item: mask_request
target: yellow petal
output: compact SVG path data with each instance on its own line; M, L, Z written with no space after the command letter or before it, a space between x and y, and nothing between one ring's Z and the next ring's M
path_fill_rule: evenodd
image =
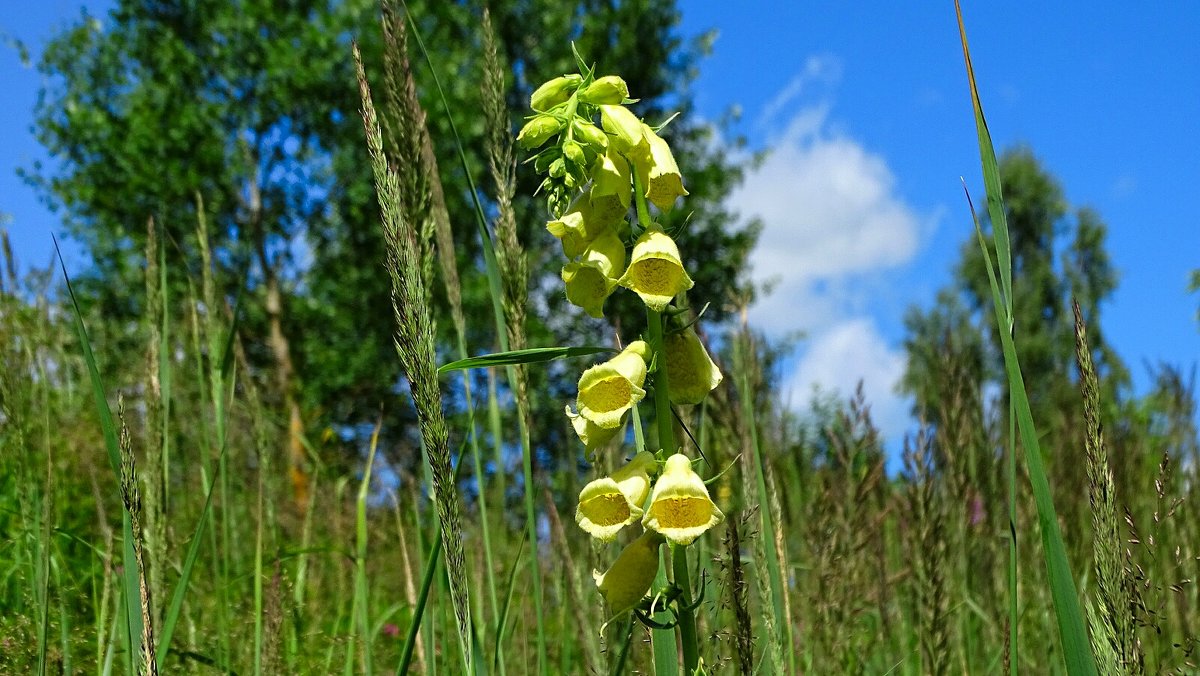
M604 597L614 617L621 615L631 610L646 596L657 574L659 566L659 548L663 541L663 537L653 531L648 531L624 548L607 572L601 574L597 572L593 574L600 592Z
M623 527L639 520L643 514L642 506L648 494L650 482L647 470L656 466L657 462L652 454L642 451L623 467L610 476L597 479L586 485L580 494L576 515L576 523L592 536L602 541L611 541Z
M589 244L600 235L609 230L623 218L623 213L616 215L596 211L592 206L590 198L590 191L585 190L572 203L567 212L559 218L547 222L546 228L554 236L560 240L566 257L572 259L581 256L586 250Z
M635 158L635 164L639 173L639 179L648 199L662 210L668 210L673 206L677 198L689 194L683 186L682 177L669 145L648 126L643 124L643 134L647 142L647 152Z
M669 334L665 337L664 349L670 399L674 404L699 404L714 389L721 383L723 377L698 336L691 327L680 332Z
M692 469L690 460L684 455L678 453L668 458L663 471L654 486L650 504L643 518L643 526L658 532L674 544L689 545L699 536L723 520L724 516L711 499L702 479Z
M577 407L581 416L602 428L614 428L620 425L623 415L645 396L644 384L647 368L645 357L646 345L644 341L636 341L619 354L608 361L591 367L582 374L578 384Z
M625 217L631 204L632 194L631 176L628 162L615 148L610 147L605 154L598 157L592 172L593 184L590 193L591 206L599 219L618 221Z
M593 453L607 444L621 431L621 424L611 428L601 428L574 411L568 404L565 408L566 414L579 438L584 444L589 453Z
M603 303L616 287L616 278L620 277L626 266L624 244L614 230L610 228L595 238L584 252L580 261L569 262L562 270L561 276L566 286L566 296L571 303L584 309L590 315L597 318L603 318Z
M659 312L663 311L676 295L691 288L695 284L682 266L677 245L666 233L656 227L651 227L639 238L632 251L632 261L617 283L636 292L648 307Z

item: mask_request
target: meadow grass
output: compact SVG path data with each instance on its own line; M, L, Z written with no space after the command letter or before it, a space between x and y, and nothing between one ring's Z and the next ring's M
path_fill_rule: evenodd
M673 405L662 359L647 364L655 384L630 421L633 451L686 448L697 456L726 520L693 544L664 546L650 589L670 598L626 616L612 618L590 578L619 552L568 522L581 487L580 448L555 449L569 460L540 467L529 434L534 406L563 407L529 392L528 370L558 363L581 367L617 353L611 346L528 346L525 328L530 284L526 256L556 242L520 241L513 206L518 157L505 108L505 65L486 14L481 29L487 158L455 158L472 185L482 268L459 270L426 117L454 112L422 110L409 63L429 60L416 27L401 8L384 3L385 60L377 112L367 70L357 61L365 129L387 248L397 349L418 421L410 449L380 446L378 425L361 449L328 434L302 440L313 465L303 496L286 472L287 407L265 395L240 342L240 300L219 298L201 197L193 240L179 243L196 268L169 268L152 220L146 250L144 350L101 365L93 349L103 325L67 284L59 295L45 274L18 280L8 248L0 302L0 670L6 673L738 673L1183 673L1195 670L1198 549L1195 404L1187 379L1167 368L1144 417L1113 422L1140 434L1105 434L1104 410L1083 318L1076 309L1082 468L1053 460L1071 440L1040 434L1022 383L1020 327L1013 326L1014 277L999 174L961 18L959 23L984 178L989 228L975 218L977 240L986 258L1009 400L994 403L948 350L935 373L943 407L905 445L903 472L885 473L886 453L861 392L800 417L784 406L763 367L771 348L749 326L727 327L720 385L700 404ZM486 277L495 344L474 345L458 292L460 276ZM449 306L453 345L435 345L430 297L436 259ZM648 308L646 341L660 355L670 323ZM1084 470L1087 492L1054 491L1055 484ZM637 223L653 221L639 189ZM330 459L360 451L350 470ZM510 474L505 452L520 453L520 469ZM599 458L602 476L621 463ZM442 399L461 391L461 411Z

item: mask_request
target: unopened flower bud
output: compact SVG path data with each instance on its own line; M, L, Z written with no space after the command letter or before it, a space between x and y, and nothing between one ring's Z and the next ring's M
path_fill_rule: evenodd
M590 104L621 104L629 95L628 87L624 80L618 76L605 76L597 79L589 85L581 90L579 94L579 100Z
M541 85L531 96L530 104L532 109L539 112L547 111L567 101L582 81L581 75L575 74L570 74L554 78Z
M566 173L566 165L563 158L559 157L551 162L549 169L549 176L556 178L562 178Z
M663 536L653 530L649 530L624 548L607 572L603 574L594 571L593 576L600 591L608 604L613 617L621 616L636 607L647 594L659 570L659 549L664 540Z
M528 122L518 134L517 141L526 149L534 149L542 145L562 129L563 123L552 115L538 115Z
M572 131L575 137L581 141L595 148L598 153L603 151L608 146L608 138L604 132L593 124L584 120L576 118L572 121Z
M643 124L635 115L622 105L601 105L601 123L604 130L609 136L611 144L619 151L629 157L640 155L647 151L648 143L642 131Z
M679 332L667 335L664 340L664 350L668 379L669 398L673 404L699 404L714 389L721 383L723 376L711 358L694 329L690 327Z
M585 165L585 157L583 147L578 143L572 140L568 140L564 142L562 147L564 155L568 161L572 162L576 165L581 167Z

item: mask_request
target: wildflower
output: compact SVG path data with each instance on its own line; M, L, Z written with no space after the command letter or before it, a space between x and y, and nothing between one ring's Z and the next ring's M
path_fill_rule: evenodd
M633 341L619 354L608 361L591 367L582 374L578 384L577 406L580 415L601 428L614 428L619 426L623 415L640 401L647 394L642 387L647 373L646 356L650 347L643 341Z
M648 153L635 157L635 164L639 174L639 180L645 191L645 196L663 211L671 208L678 197L690 194L683 186L681 175L671 150L666 141L657 135L653 129L643 123L643 134L647 142Z
M595 480L586 485L580 493L576 514L576 521L581 528L602 542L610 542L623 527L639 520L643 514L642 506L650 490L649 470L657 467L657 461L653 454L643 450L625 465L610 476Z
M520 130L516 141L527 149L533 149L542 145L561 130L563 126L563 122L554 116L542 114L534 117Z
M668 458L663 471L654 486L650 505L643 518L643 526L660 533L673 543L681 545L691 544L697 537L723 520L724 516L713 502L701 477L692 469L690 460L684 455L677 453Z
M682 266L677 245L665 232L655 226L647 230L636 242L632 252L632 261L617 283L636 292L650 309L661 313L677 294L691 288L694 283Z
M627 160L611 146L603 155L598 156L592 171L593 184L590 193L590 200L593 211L603 220L619 220L625 216L631 204L632 193L630 169Z
M565 412L579 438L584 444L589 453L593 453L611 441L621 431L621 423L611 428L604 428L600 427L586 418L573 411L569 404L565 408Z
M624 548L607 572L602 574L594 571L593 576L600 591L609 606L614 617L619 616L633 609L647 594L659 569L659 548L664 540L663 536L653 531L646 531L644 534Z
M648 151L648 142L642 130L643 123L631 112L622 105L600 105L601 125L610 138L610 145L615 146L618 151L629 157L639 156Z
M569 262L562 270L561 276L566 286L566 296L571 303L582 308L590 315L597 318L603 318L602 305L617 285L615 279L623 274L626 264L626 256L624 244L613 228L609 228L593 240L583 254L581 260Z
M618 76L605 76L597 79L579 92L579 100L590 104L621 104L628 96L629 92L626 82Z
M707 394L721 383L723 376L711 358L696 332L690 327L685 330L667 335L664 340L664 352L667 371L670 402L677 404L699 404Z
M582 77L577 74L568 74L550 80L538 87L531 96L530 104L532 109L539 112L544 112L567 101L582 81Z
M564 253L569 259L579 257L585 252L589 244L612 226L611 220L602 219L603 214L597 214L590 204L589 192L585 192L573 202L566 213L556 219L547 222L547 230L561 241Z

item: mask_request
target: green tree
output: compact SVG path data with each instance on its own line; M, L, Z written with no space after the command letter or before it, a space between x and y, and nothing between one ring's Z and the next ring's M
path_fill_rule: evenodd
M1020 147L1005 152L999 162L1011 240L1014 287L1014 328L1034 417L1061 430L1077 417L1079 396L1074 383L1074 330L1070 304L1072 296L1079 299L1106 400L1112 404L1129 381L1127 369L1104 338L1099 310L1116 288L1117 277L1105 247L1106 227L1097 212L1086 207L1071 211L1059 183L1028 148ZM939 293L936 305L927 310L912 307L906 315L908 367L901 386L915 396L917 409L935 417L941 403L939 361L958 360L976 383L996 382L1005 391L997 327L989 318L992 300L982 252L973 233L963 243L953 282Z

